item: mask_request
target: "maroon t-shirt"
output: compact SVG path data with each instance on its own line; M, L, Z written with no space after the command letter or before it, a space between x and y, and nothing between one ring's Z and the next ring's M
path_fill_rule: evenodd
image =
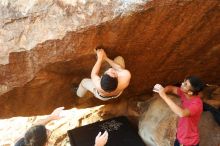
M201 98L199 96L195 96L191 99L187 99L183 92L179 87L177 91L177 92L181 99L182 108L184 109L188 109L190 111L190 115L186 117L181 117L178 122L177 134L177 138L181 144L184 144L184 146L193 145L195 145L199 143L199 131L198 127L201 116L201 114L203 110L203 106Z

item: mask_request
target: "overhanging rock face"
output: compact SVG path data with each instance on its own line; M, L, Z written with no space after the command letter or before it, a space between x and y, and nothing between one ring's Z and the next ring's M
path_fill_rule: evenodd
M207 83L220 84L220 69L218 66L220 62L220 42L219 7L220 3L218 0L204 1L199 0L187 1L183 1L173 0L168 2L162 1L109 1L97 2L77 1L73 3L49 0L42 2L32 2L24 4L15 3L11 4L6 1L0 3L1 10L2 8L0 27L0 45L1 49L0 56L0 95L1 117L8 117L18 115L42 114L53 109L58 106L72 107L79 100L73 98L74 96L71 90L72 84L78 84L82 78L88 77L96 59L93 50L96 46L101 45L105 46L107 54L111 59L121 54L125 59L127 67L133 76L130 85L123 94L121 98L131 97L135 95L143 94L151 90L152 86L158 82L164 85L181 81L186 75L195 74L203 78ZM94 99L90 99L84 102L88 102L92 105L102 103L94 101Z

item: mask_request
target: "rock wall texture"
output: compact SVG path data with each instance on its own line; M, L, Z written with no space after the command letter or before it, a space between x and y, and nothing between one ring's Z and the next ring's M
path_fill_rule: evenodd
M186 75L195 74L203 78L205 82L219 84L220 82L220 68L218 67L220 62L220 43L219 0L190 0L184 1L180 0L128 1L92 1L80 0L72 2L68 1L51 0L41 1L16 1L12 3L6 0L0 2L1 13L0 28L0 97L1 117L8 117L20 115L46 114L56 107L64 105L69 108L80 104L86 102L88 106L104 103L92 98L87 98L83 102L75 97L71 90L72 84L78 84L82 78L88 77L96 59L93 50L96 46L101 45L105 46L105 50L109 56L111 58L121 55L125 58L126 66L130 71L132 75L131 84L121 98L133 97L150 91L154 84L158 82L165 84L175 83L183 80Z

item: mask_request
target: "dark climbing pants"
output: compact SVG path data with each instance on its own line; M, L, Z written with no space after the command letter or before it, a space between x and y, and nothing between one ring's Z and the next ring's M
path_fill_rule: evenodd
M180 145L179 141L176 139L174 143L174 146L183 146L181 145ZM199 144L195 145L191 145L194 146L199 146Z

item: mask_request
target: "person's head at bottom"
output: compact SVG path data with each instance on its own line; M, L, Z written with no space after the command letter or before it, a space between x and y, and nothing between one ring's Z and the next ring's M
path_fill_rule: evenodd
M116 71L112 68L111 68L107 70L101 78L100 85L101 83L101 88L106 92L111 92L117 89L118 83L118 76Z
M25 134L24 139L17 143L16 142L16 146L45 146L47 142L48 136L48 132L44 125L38 125L34 126L29 129L28 130Z

